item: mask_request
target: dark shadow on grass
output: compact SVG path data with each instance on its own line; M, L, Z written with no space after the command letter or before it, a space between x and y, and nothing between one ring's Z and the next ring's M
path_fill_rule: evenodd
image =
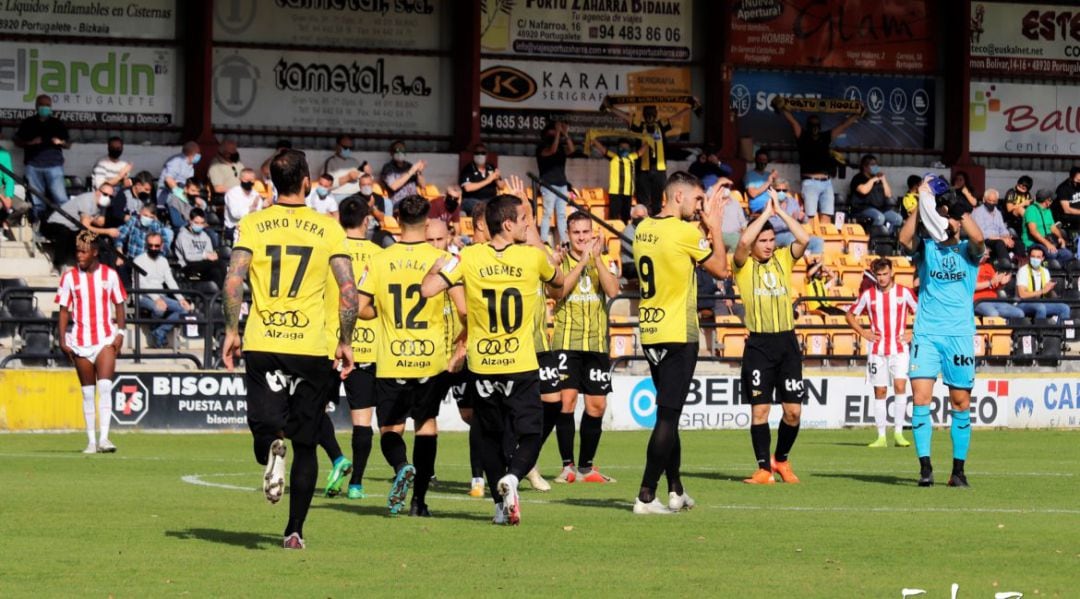
M840 473L823 473L819 472L814 474L815 477L834 478L838 479L843 478L863 482L890 485L911 486L915 486L917 482L914 477L900 477L892 475L882 474Z
M554 504L560 504L578 507L582 507L604 509L610 509L625 512L633 507L632 499L610 498L601 499L599 498L566 498L550 502Z
M185 530L164 532L166 536L182 540L196 540L224 544L254 550L260 550L280 546L282 541L282 537L273 535L253 532L198 528L190 528Z
M312 505L312 509L329 509L364 516L391 517L385 505L347 503L317 503ZM472 521L491 521L491 516L472 513L441 511L437 498L431 498L428 505L433 514L432 519L452 519ZM405 512L393 518L411 518Z
M727 482L741 482L752 474L752 469L748 468L747 472L743 474L734 474L723 472L702 471L684 472L680 473L682 478L709 480Z
M472 484L461 481L439 479L430 485L430 491L433 492L451 494L468 494Z

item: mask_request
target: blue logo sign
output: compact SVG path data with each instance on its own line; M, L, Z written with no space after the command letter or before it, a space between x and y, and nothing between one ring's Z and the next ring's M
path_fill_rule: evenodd
M1015 401L1014 410L1016 416L1020 416L1025 411L1029 417L1033 414L1034 404L1032 399L1028 397L1020 397Z
M630 411L636 423L642 427L651 429L655 426L657 409L656 402L656 390L651 378L644 378L634 387L630 395Z

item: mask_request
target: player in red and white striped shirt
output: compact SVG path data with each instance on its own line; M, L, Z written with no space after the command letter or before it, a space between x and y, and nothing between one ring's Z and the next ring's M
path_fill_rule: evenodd
M869 447L886 447L887 401L886 395L890 377L894 388L894 439L896 446L906 447L911 444L903 437L902 433L908 401L907 386L909 360L908 345L912 337L906 327L909 313L913 316L917 309L917 301L912 290L894 283L892 264L887 258L879 258L872 263L870 270L874 273L876 285L863 291L845 316L848 323L858 335L870 342L867 364L869 382L874 388L875 400L875 421L879 436ZM857 320L858 315L869 314L871 330L864 329Z
M112 390L116 359L122 348L125 321L124 304L128 296L116 271L98 261L97 235L85 230L78 234L76 241L76 266L62 275L55 302L60 306L59 327L60 347L75 366L82 390L84 415L89 443L83 453L111 453L117 450L108 437L111 416ZM100 437L95 440L95 390L98 396L98 413Z

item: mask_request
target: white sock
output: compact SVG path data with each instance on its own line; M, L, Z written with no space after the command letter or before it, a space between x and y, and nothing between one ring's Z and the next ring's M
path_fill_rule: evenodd
M96 444L95 429L95 386L90 385L88 386L82 386L83 406L83 410L87 435L90 444Z
M108 379L102 379L97 382L100 437L101 442L108 440L112 414L111 406L113 382Z
M477 478L472 478L472 483L473 485L482 484L484 483L484 479L479 477L475 477Z
M875 399L875 409L874 416L879 438L880 437L884 437L887 424L887 398L885 399Z
M908 394L896 394L894 401L894 432L898 434L902 433L906 415L908 400Z

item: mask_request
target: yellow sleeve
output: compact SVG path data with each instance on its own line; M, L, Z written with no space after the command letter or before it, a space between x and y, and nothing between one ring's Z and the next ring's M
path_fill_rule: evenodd
M537 262L537 270L541 279L545 282L549 282L555 277L556 273L555 266L550 263L545 251L536 248Z
M252 220L253 219L248 218L244 219L241 219L237 226L234 244L234 249L243 249L253 254L254 252L253 248L249 245L245 245L245 241L250 242L251 238L249 231Z
M461 262L464 253L458 256L451 256L439 271L439 275L451 286L457 285L462 283L464 270L462 267Z
M697 226L691 223L684 222L678 227L676 238L673 240L676 246L684 250L691 258L696 263L701 263L710 257L712 253L712 249L710 244Z

